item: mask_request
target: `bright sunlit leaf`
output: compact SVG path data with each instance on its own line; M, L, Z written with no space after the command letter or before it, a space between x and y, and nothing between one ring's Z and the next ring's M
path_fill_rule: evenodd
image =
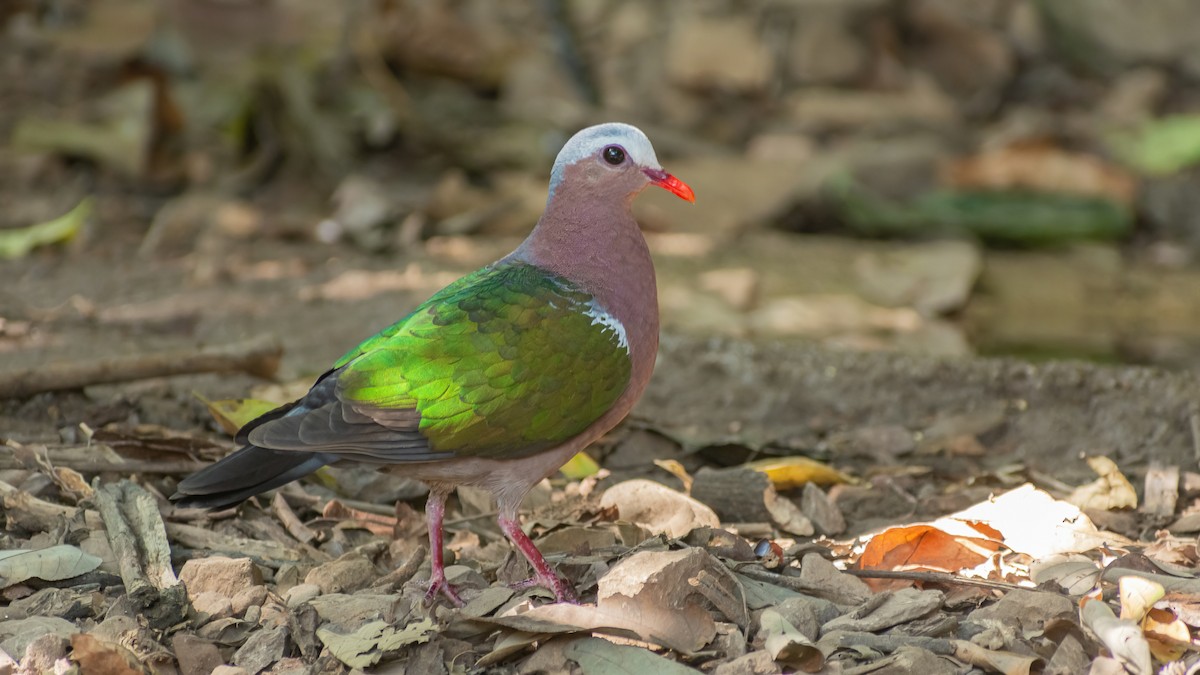
M223 430L232 435L236 434L243 426L264 414L279 407L278 403L249 398L239 399L227 399L212 401L207 399L198 393L193 392L194 396L206 405L210 413Z
M1120 618L1132 620L1136 622L1141 621L1148 611L1165 595L1165 591L1161 585L1151 580L1131 575L1121 577L1119 582L1120 610Z
M853 478L825 464L804 456L790 456L786 457L764 459L747 463L746 467L766 474L776 489L781 491L795 488L811 482L820 485L829 485L854 482Z
M600 465L585 452L579 452L560 468L560 472L569 479L578 480L589 477L596 474L600 469Z
M1000 542L982 537L971 537L951 534L931 525L915 525L888 529L874 536L868 543L859 560L859 568L876 570L921 569L951 572L975 567L987 560L989 556L1001 547Z

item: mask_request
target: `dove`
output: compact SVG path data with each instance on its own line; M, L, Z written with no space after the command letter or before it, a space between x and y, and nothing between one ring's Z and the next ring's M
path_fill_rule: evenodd
M446 580L443 562L443 522L447 497L460 485L487 490L496 502L499 528L532 566L533 576L518 587L545 586L562 602L577 602L577 592L552 569L519 523L519 504L531 488L620 422L645 391L653 370L660 334L655 272L648 246L630 209L635 196L652 184L694 203L692 188L663 170L645 133L628 124L608 123L582 129L567 141L553 162L546 209L526 239L509 255L448 285L404 317L350 350L316 381L307 394L246 424L235 436L242 448L181 481L172 499L183 507L224 508L306 476L324 466L355 461L421 481L429 486L426 510L432 564L425 600L431 604L440 595L461 606L459 592Z

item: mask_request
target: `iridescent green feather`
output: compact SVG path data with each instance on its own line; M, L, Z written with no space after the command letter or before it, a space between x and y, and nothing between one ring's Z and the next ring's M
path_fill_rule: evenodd
M421 414L420 429L434 450L466 455L502 458L528 456L554 446L582 432L611 407L630 381L629 353L614 329L596 321L587 312L594 307L592 296L559 277L526 263L508 263L479 270L442 290L408 316L360 345L337 361L338 396L346 402L372 408L414 408Z

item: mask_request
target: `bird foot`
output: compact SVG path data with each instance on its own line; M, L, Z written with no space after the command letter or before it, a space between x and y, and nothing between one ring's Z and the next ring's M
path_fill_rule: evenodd
M536 575L529 578L509 585L514 590L523 590L535 587L542 587L551 590L555 595L558 603L579 604L578 597L574 589L561 578L556 575L546 576Z
M455 607L463 607L465 603L461 599L456 589L443 577L437 579L431 578L427 584L427 590L424 597L424 605L429 608L435 603L439 595L445 596Z

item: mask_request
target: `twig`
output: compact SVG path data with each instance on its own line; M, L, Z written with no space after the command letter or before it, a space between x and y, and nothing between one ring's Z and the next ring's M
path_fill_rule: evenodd
M243 342L203 349L106 358L84 363L55 364L0 374L0 398L24 398L43 392L79 389L91 385L125 382L158 377L204 373L244 372L258 377L269 378L277 372L283 348L275 338L265 336Z
M425 546L420 546L403 565L375 581L372 585L371 589L384 593L392 592L396 586L403 584L412 578L426 558L428 552Z
M142 488L126 479L117 483L100 486L95 484L94 500L103 520L108 539L117 560L127 596L154 627L161 629L178 623L186 615L188 606L186 592L171 567L170 552L166 530L154 498Z
M821 647L837 648L870 649L884 653L892 653L904 646L916 646L940 655L951 655L955 653L954 641L948 639L919 636L895 635L879 635L863 632L846 632L836 631L822 638Z
M308 544L316 538L316 533L304 524L287 503L281 493L275 492L271 506L273 512L290 534L302 544Z
M54 466L69 468L81 473L103 473L173 475L189 474L205 467L205 463L189 461L157 461L125 460L119 463L100 461L85 461L53 462ZM24 469L29 467L15 458L0 457L0 470Z
M779 586L802 593L822 597L824 589L820 586L806 582L797 577L781 575L749 566L733 567L732 569L737 573L755 580Z
M878 570L847 569L842 572L861 578L895 579L978 587L1008 592L1025 588L1015 584L1004 582L956 576L945 572L927 571Z

